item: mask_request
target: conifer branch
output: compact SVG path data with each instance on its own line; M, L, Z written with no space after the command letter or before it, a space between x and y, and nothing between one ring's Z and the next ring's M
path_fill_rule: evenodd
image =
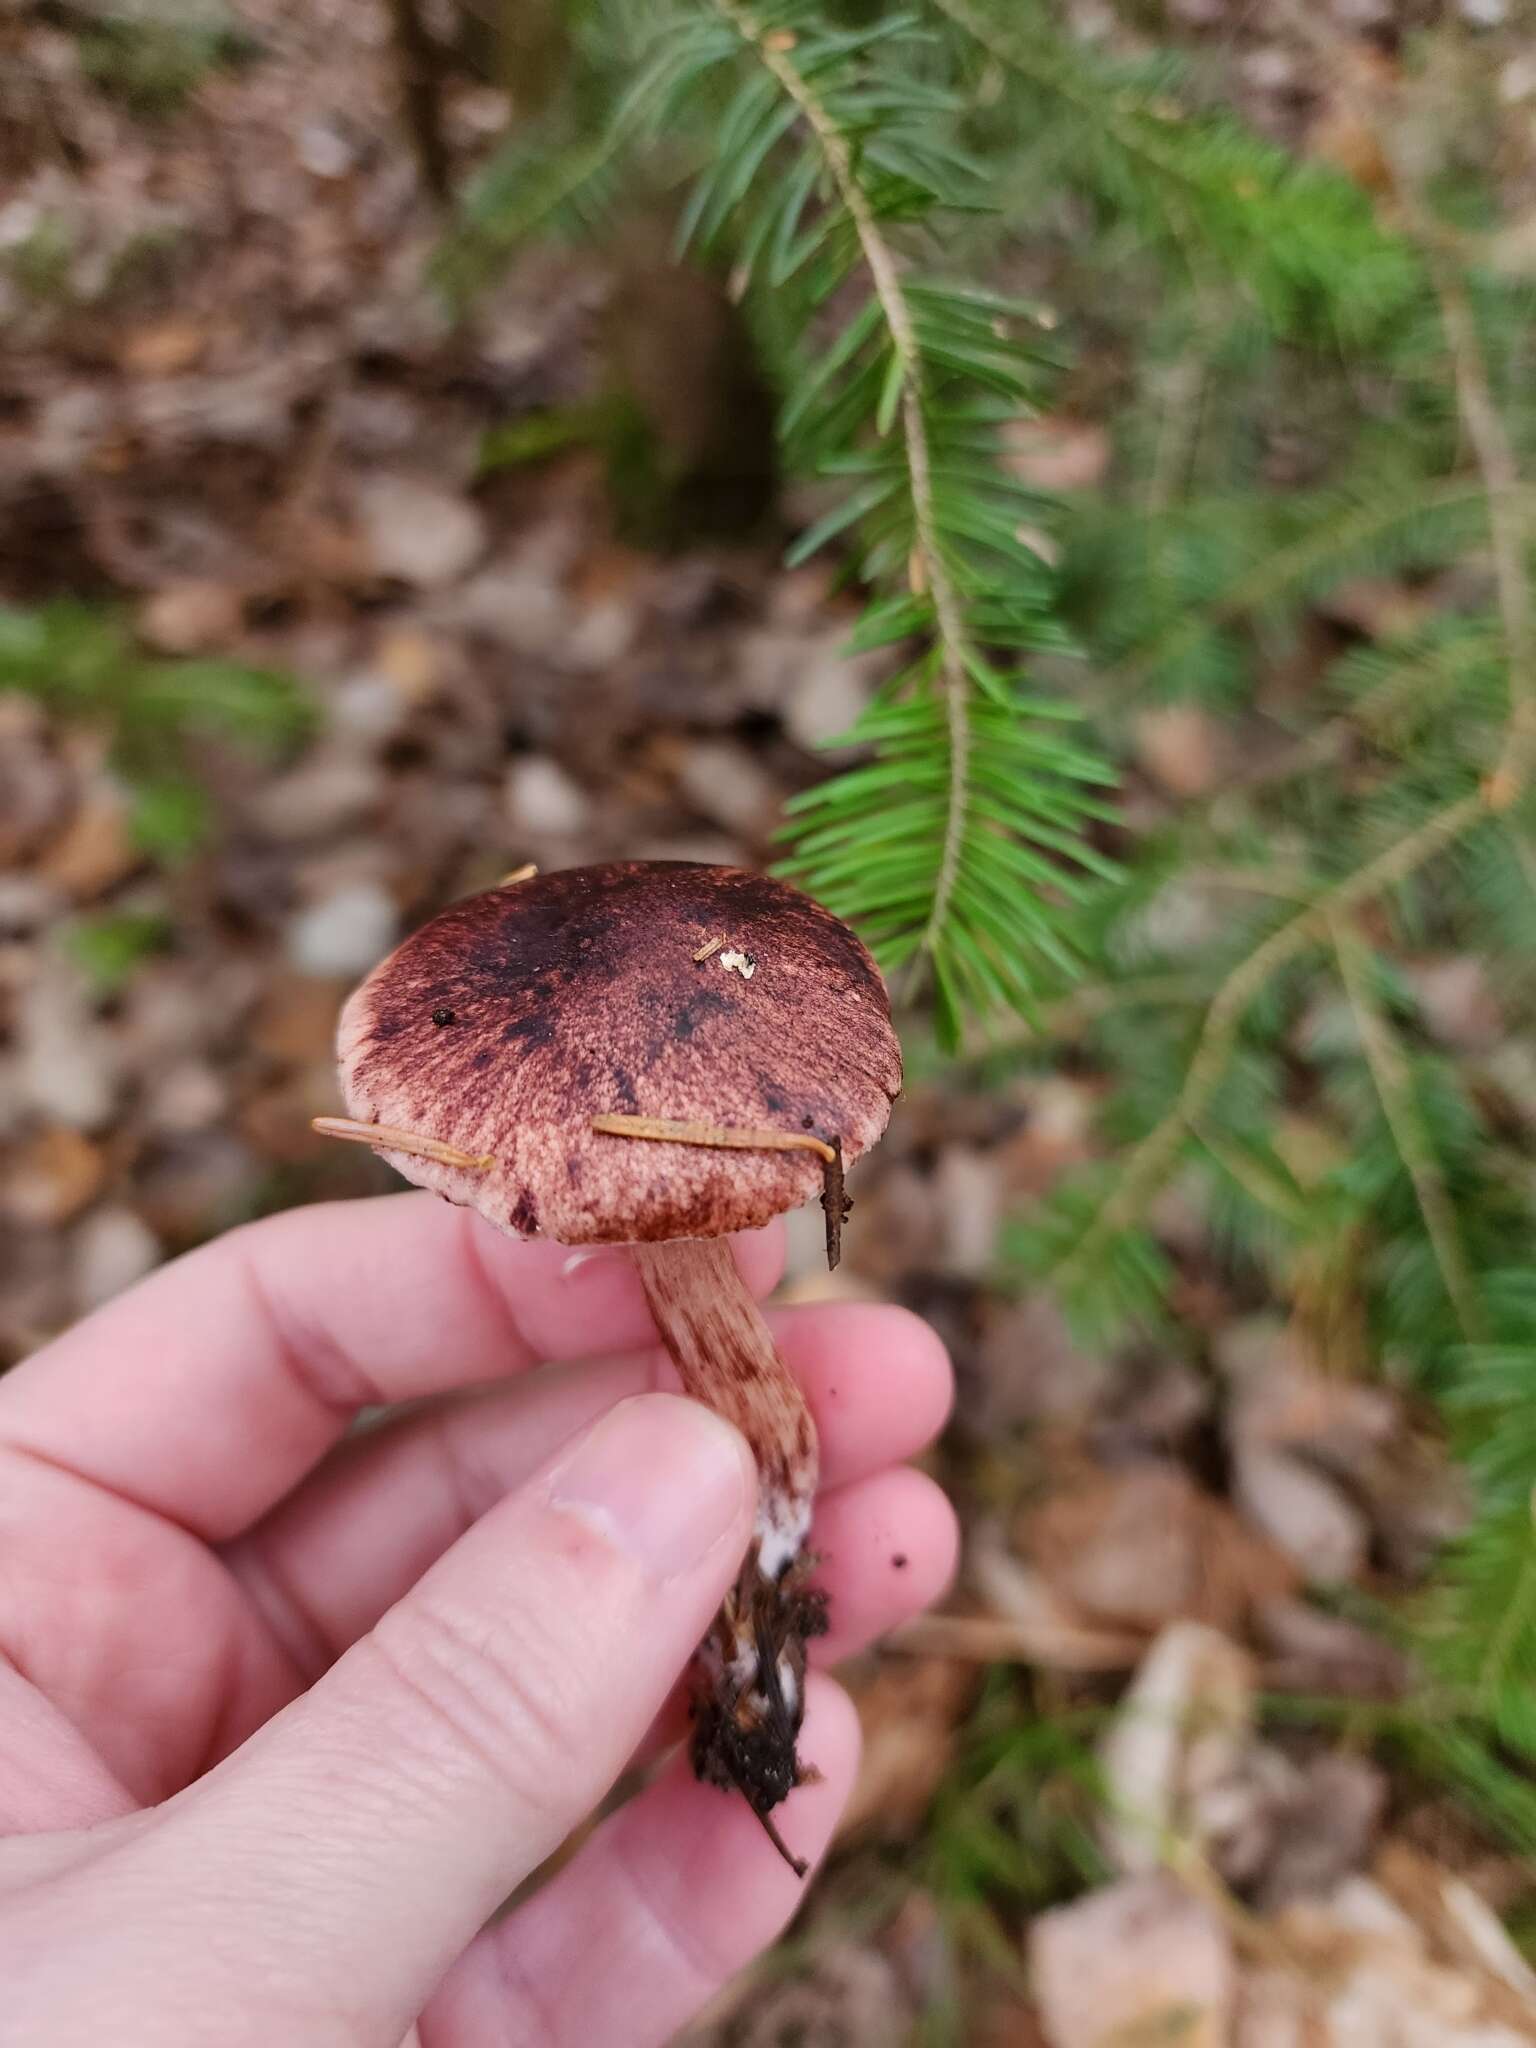
M1210 1002L1182 1086L1172 1106L1129 1155L1117 1186L1052 1277L1064 1289L1081 1277L1105 1241L1139 1219L1145 1203L1159 1188L1193 1125L1205 1114L1220 1086L1248 1008L1274 974L1312 946L1328 942L1332 922L1404 880L1488 814L1486 798L1477 793L1447 805L1335 885L1273 933L1230 973Z
M1337 31L1296 0L1286 0L1285 13L1341 82L1352 109L1375 138L1392 173L1392 200L1429 273L1451 359L1458 409L1467 432L1488 509L1489 534L1509 668L1509 713L1500 756L1489 782L1492 808L1508 810L1523 794L1536 763L1536 618L1532 605L1529 559L1532 530L1532 488L1522 481L1511 440L1494 399L1481 340L1451 239L1425 201L1416 168L1407 163L1391 122L1383 118L1379 92L1368 87L1342 47Z
M1360 942L1341 916L1330 917L1330 933L1343 982L1385 1120L1414 1191L1447 1295L1454 1308L1464 1341L1475 1342L1486 1333L1484 1320L1453 1205L1415 1098L1407 1057L1371 989Z
M1367 503L1347 506L1331 519L1319 521L1293 543L1269 553L1204 611L1189 612L1118 668L1110 679L1115 696L1133 694L1160 668L1186 654L1212 624L1229 624L1253 613L1319 572L1426 514L1477 505L1487 498L1481 477L1436 478L1415 493L1383 492ZM1523 494L1536 501L1536 489L1523 487Z
M929 914L918 951L930 958L947 921L957 878L970 798L969 647L961 601L940 545L933 490L933 467L925 418L922 359L896 256L884 236L855 169L847 141L792 59L793 39L764 33L752 15L733 0L710 0L755 53L799 111L817 141L840 200L853 221L864 262L890 334L900 371L900 413L910 481L915 543L907 575L915 593L931 599L937 630L940 686L944 697L949 743L949 795L942 850Z
M1511 1594L1501 1612L1478 1662L1475 1683L1479 1710L1494 1719L1499 1718L1499 1693L1513 1681L1521 1680L1528 1657L1517 1657L1517 1648L1527 1634L1536 1636L1536 1489L1533 1490L1528 1509L1524 1552Z
M1510 809L1524 791L1536 762L1536 621L1533 617L1530 567L1532 490L1523 483L1509 435L1492 396L1483 350L1463 283L1438 251L1431 251L1430 264L1453 365L1458 403L1487 496L1496 586L1506 645L1510 707L1503 745L1490 782L1490 801L1499 810Z
M1128 156L1180 194L1176 240L1192 275L1198 277L1201 269L1199 229L1188 208L1186 188L1191 184L1188 167L1177 151L1160 147L1124 114L1115 96L1083 90L1069 67L1054 59L1051 53L983 18L967 0L932 0L936 8L997 62L1066 105L1074 117L1106 129Z

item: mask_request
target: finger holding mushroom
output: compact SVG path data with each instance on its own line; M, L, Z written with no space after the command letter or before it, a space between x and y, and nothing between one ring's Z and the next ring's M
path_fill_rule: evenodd
M805 1641L826 1623L804 1556L818 1474L813 1421L723 1240L823 1194L831 1249L844 1216L841 1171L881 1136L900 1082L900 1057L882 981L865 948L839 920L786 884L747 871L682 863L614 863L531 878L452 905L413 935L364 981L342 1011L338 1050L349 1117L320 1125L373 1144L406 1176L517 1235L630 1246L658 1329L688 1393L726 1415L750 1442L759 1470L755 1543L698 1656L693 1757L701 1778L742 1791L775 1840L771 1811L808 1772L795 1748L804 1706Z

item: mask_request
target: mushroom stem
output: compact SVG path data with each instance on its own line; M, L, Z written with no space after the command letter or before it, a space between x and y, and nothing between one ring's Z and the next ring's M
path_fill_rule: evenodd
M693 1763L701 1780L740 1789L791 1867L804 1868L784 1847L767 1816L809 1773L796 1756L796 1742L803 1714L807 1638L825 1630L825 1600L806 1584L809 1562L804 1553L818 1473L816 1431L799 1386L781 1359L762 1315L740 1278L727 1240L706 1238L630 1245L653 1316L687 1394L720 1413L740 1430L756 1457L759 1489L755 1537L738 1577L698 1652L699 1685L694 1710Z

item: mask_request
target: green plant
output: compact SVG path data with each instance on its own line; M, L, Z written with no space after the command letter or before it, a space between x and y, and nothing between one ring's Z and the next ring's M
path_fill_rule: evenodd
M827 511L795 539L793 559L833 547L869 599L852 646L890 648L891 676L850 738L865 752L796 805L787 868L865 930L907 994L926 977L944 1045L1024 1012L1011 1057L1044 1060L1059 1041L1111 1080L1098 1162L1066 1180L1011 1232L1013 1270L1052 1287L1098 1342L1162 1321L1188 1252L1160 1231L1155 1204L1173 1182L1202 1222L1204 1259L1222 1285L1276 1303L1335 1369L1386 1373L1437 1398L1461 1436L1478 1499L1473 1527L1446 1555L1417 1635L1438 1687L1422 1751L1515 1835L1529 1839L1536 1627L1535 1345L1513 1302L1536 1230L1536 1080L1499 1052L1536 1023L1536 637L1531 598L1536 430L1529 348L1536 291L1506 228L1503 193L1532 167L1492 81L1513 44L1452 29L1421 41L1402 70L1333 42L1304 5L1276 13L1336 96L1376 190L1248 132L1154 7L1131 9L1092 47L1042 0L933 0L876 21L858 5L593 0L572 12L567 84L470 189L443 271L459 292L530 234L604 233L632 189L681 194L679 244L728 264L780 397L784 463L825 488ZM1104 487L1056 504L1005 460L1000 429L1053 401L1114 421L1114 460ZM1138 756L1171 709L1201 745L1227 734L1228 762L1131 840L1105 799L1111 759L1144 787ZM1471 967L1501 1026L1445 1022L1434 971Z
M1107 1715L1098 1710L1071 1716L1042 1712L1037 1702L1020 1694L1027 1681L1001 1670L989 1673L979 1701L962 1733L958 1761L941 1786L925 1835L926 1876L936 1898L962 1932L970 1930L985 1944L991 1932L980 1909L1001 1894L1020 1911L1037 1911L1109 1875L1109 1866L1092 1828L1103 1798L1093 1741Z
M134 833L146 852L168 861L184 857L204 839L212 823L209 799L195 769L195 747L204 740L218 740L276 756L297 746L312 728L312 710L295 681L284 673L217 659L155 659L141 653L127 628L107 610L62 600L33 610L0 606L0 693L10 690L32 695L61 716L98 726L109 736L112 764L132 792Z
M28 300L43 305L57 303L68 296L73 262L77 252L74 236L67 222L55 214L43 214L27 234L4 252L4 268L15 285Z
M1041 502L996 460L999 424L1033 403L1045 362L1029 306L975 282L954 278L933 259L933 240L986 201L986 175L961 142L962 96L927 74L931 43L908 13L865 27L839 27L798 3L765 11L687 1L612 22L602 61L633 73L601 133L552 156L530 195L503 164L493 166L469 201L469 247L484 249L573 214L579 224L611 194L616 163L645 146L693 170L677 241L727 260L784 401L778 429L786 468L832 485L832 505L795 542L793 560L840 541L873 594L851 646L894 648L893 675L855 733L873 758L802 799L788 869L866 931L889 969L929 969L942 1030L954 1040L966 1011L1026 1006L1044 976L1070 972L1067 906L1111 866L1086 836L1108 777L1063 696L1024 686L1019 663L1030 650L1066 645L1052 613L1049 570L1024 535ZM591 80L569 95L571 109L590 104Z
M75 919L63 932L64 945L101 995L113 995L131 979L140 964L167 944L173 931L170 919L161 911L111 911Z
M1494 168L1473 174L1465 137L1435 134L1432 55L1426 80L1355 93L1350 116L1376 138L1392 179L1388 254L1362 307L1346 276L1329 279L1301 325L1234 253L1230 276L1206 268L1155 344L1159 404L1131 389L1120 488L1065 521L1061 603L1093 655L1102 727L1134 745L1135 721L1179 700L1241 719L1251 758L1208 800L1187 802L1141 844L1127 884L1096 898L1090 952L1096 1009L1068 997L1056 1014L1081 1049L1114 1077L1102 1164L1068 1181L1012 1232L1012 1256L1101 1340L1162 1318L1180 1258L1160 1237L1154 1203L1173 1181L1203 1217L1215 1267L1231 1286L1265 1292L1333 1369L1385 1371L1438 1397L1458 1432L1476 1498L1471 1528L1445 1555L1415 1638L1439 1690L1424 1702L1419 1751L1527 1849L1536 1843L1536 1816L1524 1781L1536 1752L1528 1699L1536 1666L1536 1441L1525 1422L1536 1388L1529 1299L1536 1105L1499 1045L1528 1031L1536 985L1536 655L1530 585L1536 490L1523 480L1536 432L1524 362L1532 289L1486 262ZM1301 699L1273 688L1319 616L1377 596L1382 620L1344 626ZM1287 490L1265 480L1274 440L1299 415L1318 421L1313 475ZM1449 966L1497 1021L1442 1016L1434 977ZM1183 262L1172 236L1156 252L1160 267Z

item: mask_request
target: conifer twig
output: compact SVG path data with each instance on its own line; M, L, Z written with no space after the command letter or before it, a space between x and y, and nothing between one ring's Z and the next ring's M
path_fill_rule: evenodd
M1480 1708L1486 1712L1491 1708L1493 1691L1506 1679L1512 1649L1525 1629L1536 1623L1536 1493L1532 1493L1529 1538L1514 1591L1491 1633L1476 1670L1475 1684Z
M1270 935L1230 973L1210 1002L1180 1092L1171 1107L1131 1153L1116 1188L1055 1272L1057 1286L1065 1286L1088 1265L1106 1238L1133 1222L1168 1170L1191 1127L1203 1116L1220 1086L1245 1013L1272 975L1312 945L1327 942L1332 920L1402 881L1487 815L1487 799L1481 792L1448 804L1342 880Z
M1321 522L1288 546L1267 555L1205 610L1187 613L1110 676L1118 695L1134 693L1156 667L1175 658L1198 640L1208 623L1227 623L1254 611L1316 570L1422 513L1476 503L1487 495L1481 478L1457 477L1434 479L1414 495L1386 495L1369 505L1351 506L1337 518ZM1536 491L1522 486L1522 496L1536 499Z
M1391 1137L1411 1182L1440 1275L1464 1339L1474 1343L1486 1332L1452 1201L1429 1140L1413 1091L1406 1054L1370 987L1360 941L1344 920L1335 916L1329 920L1332 943L1366 1060Z
M966 0L933 0L933 4L996 62L1019 73L1037 87L1066 103L1082 121L1107 125L1126 154L1181 192L1176 241L1194 279L1201 275L1198 257L1201 237L1181 194L1188 174L1176 151L1160 150L1121 115L1113 98L1080 91L1064 68L1030 46L1026 39L984 19Z
M1493 809L1508 810L1525 790L1536 761L1536 620L1533 616L1529 566L1531 535L1531 491L1523 484L1510 438L1492 396L1484 353L1464 286L1436 246L1426 248L1453 365L1458 403L1488 499L1490 543L1508 666L1509 713L1501 752L1490 779L1489 800Z
M1337 940L1341 919L1385 888L1396 885L1486 817L1507 813L1528 785L1536 765L1536 624L1526 572L1534 489L1521 479L1512 446L1492 395L1481 345L1462 282L1447 266L1439 232L1410 180L1398 173L1398 197L1404 223L1431 270L1452 360L1459 406L1478 468L1476 480L1446 479L1427 494L1443 504L1474 495L1486 501L1509 675L1508 711L1496 764L1478 792L1445 805L1282 926L1234 969L1212 999L1176 1101L1133 1151L1117 1187L1056 1271L1063 1285L1086 1266L1106 1238L1135 1219L1217 1091L1248 1007L1272 974L1314 943ZM1390 1056L1383 1066L1381 1037L1362 1028L1362 1042L1403 1162L1413 1182L1447 1291L1465 1329L1473 1297L1444 1184L1426 1172L1423 1152L1401 1140L1407 1128L1388 1106L1386 1090L1394 1087ZM1275 585L1309 568L1320 538L1314 534L1260 567L1230 594L1219 615L1247 608ZM1285 10L1308 40L1338 58L1337 37L1293 3ZM1144 675L1169 645L1165 641L1126 675ZM1361 104L1364 117L1376 128L1376 108ZM1348 983L1350 970L1343 951L1338 955ZM1401 502L1385 509L1400 518Z
M1509 711L1500 756L1489 779L1489 808L1508 811L1523 793L1536 764L1536 614L1533 610L1528 564L1532 529L1532 488L1522 480L1514 448L1492 393L1484 351L1461 273L1451 260L1452 238L1424 201L1416 170L1405 161L1390 122L1382 120L1379 91L1368 85L1357 67L1350 64L1337 31L1296 0L1287 0L1285 11L1298 31L1328 63L1351 107L1378 142L1392 178L1391 196L1404 228L1423 257L1436 298L1452 366L1458 408L1478 471L1480 491L1486 499L1496 589L1508 660Z
M961 601L939 541L923 388L921 353L895 254L885 238L855 168L848 143L816 92L792 60L792 42L783 35L763 34L751 13L731 0L711 2L750 47L796 107L817 142L840 201L849 215L901 369L900 419L906 448L915 541L910 581L932 601L940 657L939 674L949 737L949 798L943 845L930 911L918 951L931 954L944 927L959 873L970 794L969 647Z

